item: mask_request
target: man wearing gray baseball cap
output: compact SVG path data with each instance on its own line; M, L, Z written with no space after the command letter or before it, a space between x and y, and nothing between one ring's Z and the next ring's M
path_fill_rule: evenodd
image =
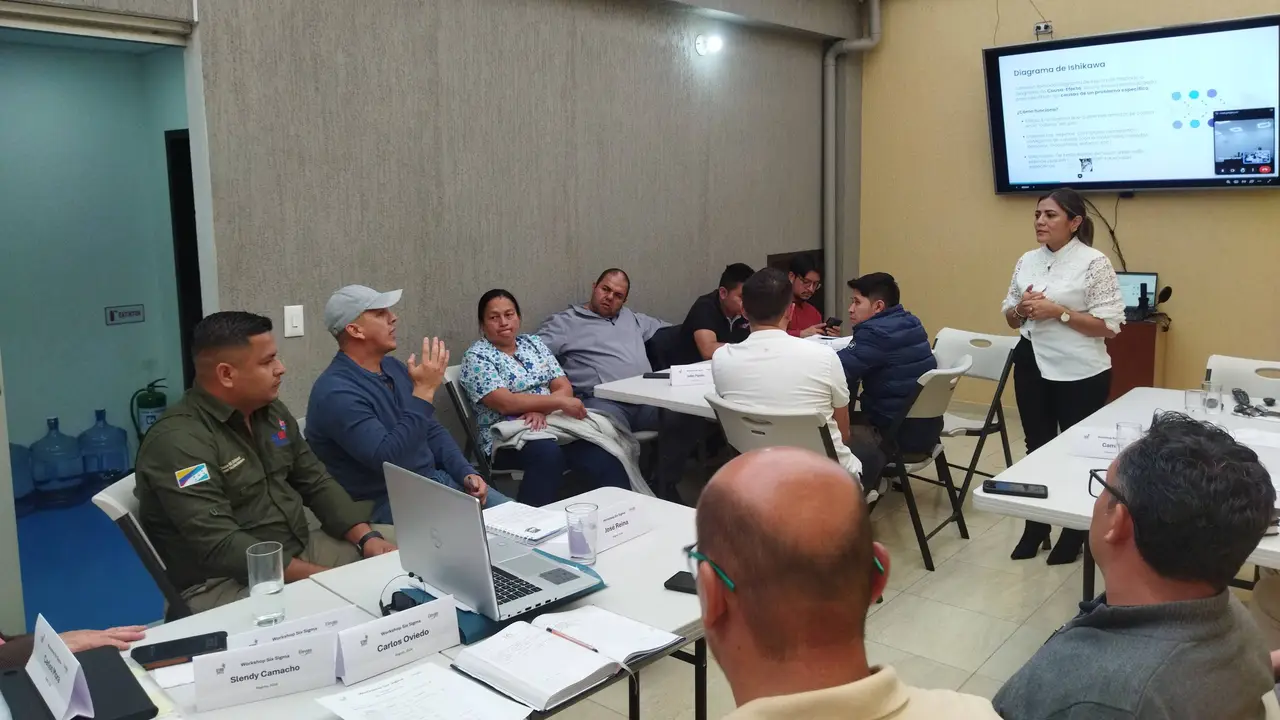
M413 353L406 364L390 355L398 347L396 332L398 319L391 308L400 301L402 290L382 292L360 285L350 285L335 291L324 307L325 326L338 342L339 351L313 386L308 404L306 438L315 454L355 501L371 501L373 522L393 523L382 465L387 461L479 498L486 508L509 500L489 487L467 460L447 430L434 417L433 397L443 381L450 354L438 338L423 339L421 361Z

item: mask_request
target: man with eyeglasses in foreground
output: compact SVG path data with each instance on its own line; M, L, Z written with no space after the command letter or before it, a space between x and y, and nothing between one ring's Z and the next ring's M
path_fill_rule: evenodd
M1090 491L1096 497L1089 534L1090 550L1106 581L1106 592L1093 602L1081 603L1079 615L1062 627L996 695L993 705L1008 720L1069 719L1243 719L1273 717L1276 710L1270 657L1257 627L1227 586L1259 542L1270 520L1276 493L1254 450L1238 443L1227 431L1174 412L1155 415L1148 433L1124 449L1108 470L1091 472Z
M889 557L883 546L873 542L866 503L842 466L807 450L780 447L747 452L721 467L701 494L696 515L698 544L687 549L696 581L707 641L731 686L738 708L727 717L733 720L805 719L996 719L988 700L945 690L927 690L904 685L891 667L870 667L863 641L868 606L881 595L889 573Z

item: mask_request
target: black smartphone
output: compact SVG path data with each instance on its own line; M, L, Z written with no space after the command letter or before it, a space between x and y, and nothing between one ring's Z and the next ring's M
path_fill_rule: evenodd
M1043 485L987 480L983 484L983 489L986 493L1030 498L1045 499L1048 495L1047 487Z
M670 371L659 371L655 372L650 372L644 373L642 377L645 379L669 379L670 375Z
M827 327L831 327L838 328L842 326L843 321L839 318L833 316L826 319L825 323Z
M130 654L134 661L147 670L190 662L195 656L227 650L227 632L220 631L211 633L172 640L133 648Z
M669 590L691 594L697 593L695 580L689 571L682 571L676 573L665 582L664 587Z

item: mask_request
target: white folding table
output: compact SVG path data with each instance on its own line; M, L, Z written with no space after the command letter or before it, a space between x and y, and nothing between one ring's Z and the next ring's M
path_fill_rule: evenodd
M1110 460L1086 457L1074 453L1081 436L1092 428L1113 431L1117 422L1133 422L1148 426L1156 410L1184 411L1184 391L1153 388L1136 388L1093 414L996 476L993 480L1046 485L1049 497L1042 499L1016 497L986 493L980 486L974 491L974 507L980 510L1080 530L1089 530L1094 499L1089 492L1089 471L1108 467ZM1229 408L1234 405L1228 400L1222 413L1208 415L1199 414L1198 419L1209 420L1231 430L1246 429L1280 434L1280 423L1232 415ZM1280 568L1280 536L1264 537L1248 561L1267 568ZM1273 483L1280 482L1280 448L1251 444L1271 474ZM1084 596L1086 601L1094 598L1093 561L1086 542L1085 549Z
M337 683L320 688L241 705L237 705L201 713L195 710L194 685L183 685L165 690L160 688L148 674L143 674L138 680L148 693L164 695L173 703L177 714L190 720L241 720L283 718L302 720L338 720L336 716L317 702L318 698L344 691L344 687ZM252 623L252 599L245 599L148 629L145 638L138 646L220 631L233 635L255 629ZM286 585L283 591L286 622L344 607L352 603L308 579ZM449 660L437 653L418 661L449 667ZM136 667L127 651L121 654L131 666ZM378 676L364 682L378 682L385 678Z
M666 590L663 584L672 574L688 568L682 549L695 541L694 509L685 506L606 486L545 507L560 511L568 504L580 502L596 503L602 510L621 502L634 503L641 509L652 528L649 532L598 555L594 568L608 586L556 610L566 610L585 605L594 605L696 642L693 654L675 649L646 659L640 667L670 654L693 665L695 673L695 718L706 719L706 679L707 657L699 604L695 596ZM316 574L311 580L378 617L383 593L410 584L407 578L398 583L392 581L407 575L396 552ZM630 717L639 719L639 673L628 676ZM456 656L461 646L442 651L446 657ZM607 685L602 685L574 700L582 700Z
M639 405L647 405L681 413L716 420L715 413L705 399L705 395L714 390L714 385L672 386L669 379L645 378L641 376L633 377L596 385L593 391L595 396L603 399Z

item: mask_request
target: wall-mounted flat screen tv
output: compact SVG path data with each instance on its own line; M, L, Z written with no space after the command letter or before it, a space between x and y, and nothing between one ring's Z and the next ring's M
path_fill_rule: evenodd
M1280 15L985 49L984 60L996 193L1040 192L1066 186L1084 190L1126 191L1143 189L1280 187L1277 165L1277 109L1280 105L1280 19Z

